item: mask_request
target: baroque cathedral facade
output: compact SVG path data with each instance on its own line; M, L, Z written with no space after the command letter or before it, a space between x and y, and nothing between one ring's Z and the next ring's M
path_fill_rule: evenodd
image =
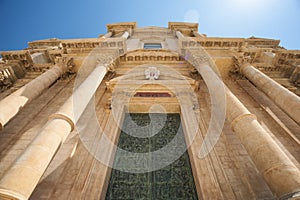
M169 22L167 27L138 27L136 22L107 24L107 32L94 38L70 39L60 39L54 38L30 42L25 50L1 52L0 73L0 199L204 199L300 199L300 50L286 50L279 45L279 40L253 37L247 38L230 38L212 37L199 33L197 23Z

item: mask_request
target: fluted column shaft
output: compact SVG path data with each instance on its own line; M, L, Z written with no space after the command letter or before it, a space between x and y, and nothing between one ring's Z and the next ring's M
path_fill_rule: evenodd
M46 125L43 127L38 135L30 145L5 174L3 178L0 181L0 198L9 199L19 199L23 200L28 199L57 151L60 146L74 128L74 126L94 94L96 90L102 81L107 71L107 69L103 66L97 66L94 70L82 84L77 88L73 94L64 104L57 113L51 116L50 117ZM75 101L77 105L74 105Z
M232 129L239 137L243 145L261 173L272 191L279 197L298 192L300 192L300 171L292 162L272 138L269 134L258 122L255 115L251 114L247 109L230 90L226 87L226 117L230 124ZM213 73L216 73L207 65L202 65L197 68L201 76L209 76Z
M271 99L287 114L294 120L299 124L300 124L300 97L299 97L295 94L282 86L278 83L254 67L249 64L247 64L241 67L241 73L245 75L249 80L261 90Z
M0 102L0 129L12 119L20 110L23 107L29 102L34 99L38 96L47 88L61 76L64 72L63 68L59 66L54 66L46 72L39 76L33 80L2 100Z

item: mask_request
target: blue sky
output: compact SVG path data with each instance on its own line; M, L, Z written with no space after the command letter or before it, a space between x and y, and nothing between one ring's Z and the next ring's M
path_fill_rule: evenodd
M22 49L27 47L27 42L36 40L56 37L62 39L96 37L100 34L106 32L106 24L111 23L127 21L136 21L139 26L160 26L167 27L168 21L190 21L199 23L199 32L212 36L243 37L249 37L253 35L259 37L266 37L281 40L281 45L288 49L300 49L300 0L170 0L116 0L112 1L108 0L71 0L0 0L0 14L1 20L0 43L0 51L9 50Z

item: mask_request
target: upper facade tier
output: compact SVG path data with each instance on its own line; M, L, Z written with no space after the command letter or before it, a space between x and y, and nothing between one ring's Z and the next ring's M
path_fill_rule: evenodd
M107 31L94 38L62 39L53 38L28 42L28 48L22 50L1 52L2 59L0 59L0 75L2 74L0 81L3 85L8 76L7 73L12 74L10 80L12 82L21 77L28 71L44 71L56 64L63 63L72 67L77 71L84 59L89 53L97 51L98 52L112 50L116 50L119 56L128 58L128 61L146 61L150 63L159 61L163 57L167 57L164 52L168 51L173 53L177 53L180 56L184 55L183 50L189 48L198 48L206 50L209 55L214 59L223 75L227 76L231 72L236 70L236 61L238 62L245 59L256 67L266 71L278 71L283 72L285 77L290 77L300 64L300 50L287 50L279 46L280 40L253 37L245 38L215 37L210 37L202 33L198 33L198 23L174 22L169 22L167 27L158 27L154 26L144 27L138 27L137 22L122 22L122 23L107 24ZM140 51L140 59L131 58L125 55L126 53ZM161 52L155 53L151 56L147 56L150 54L141 52ZM293 74L293 81L299 81ZM173 61L182 60L181 58L177 58Z

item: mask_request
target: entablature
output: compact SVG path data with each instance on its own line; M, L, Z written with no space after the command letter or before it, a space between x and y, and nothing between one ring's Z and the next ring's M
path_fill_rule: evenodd
M245 40L246 44L247 42L247 46L255 46L261 48L277 48L279 46L280 40L269 39L263 38L259 38L251 37L246 39Z
M119 49L119 53L122 54L126 51L126 43L124 38L111 38L107 39L99 38L101 39L87 40L68 40L62 41L63 52L66 53L88 53L94 49L99 48L117 48Z
M26 68L30 67L33 63L33 61L28 50L21 50L17 51L7 51L1 52L1 54L3 61L7 63L18 62L22 65L22 67Z
M188 38L183 38L181 42L181 46L182 48L199 47L209 48L220 49L225 49L234 48L237 50L242 46L244 45L244 39L242 38L213 38L205 37L201 38L191 37L186 37Z
M19 50L17 51L5 51L1 52L1 57L2 55L3 60L30 60L30 54L28 50Z
M194 23L178 22L169 22L168 24L168 28L173 31L176 32L176 31L180 31L183 35L188 36L194 36L194 32L198 32L198 23Z
M175 32L171 30L166 28L154 27L150 27L144 28L138 28L134 30L133 31L131 37L133 39L137 38L141 40L144 40L148 38L164 38L162 39L169 38L175 38Z
M60 44L61 44L61 40L56 38L50 38L52 39L40 40L35 41L31 42L28 42L28 45L30 49L34 49L49 48L59 48Z
M300 50L281 50L277 51L278 56L282 59L300 59Z
M134 29L137 27L137 23L135 22L122 22L120 23L109 24L105 25L107 26L107 32L112 32L113 36L114 35L125 32L126 31L132 32L130 31Z
M235 38L228 38L208 37L185 37L181 39L181 44L183 48L196 47L212 48L217 49L228 49L232 48L236 50L240 50L240 48L244 47L249 47L249 48L253 47L258 48L277 48L280 42L279 40L265 39L255 39Z

